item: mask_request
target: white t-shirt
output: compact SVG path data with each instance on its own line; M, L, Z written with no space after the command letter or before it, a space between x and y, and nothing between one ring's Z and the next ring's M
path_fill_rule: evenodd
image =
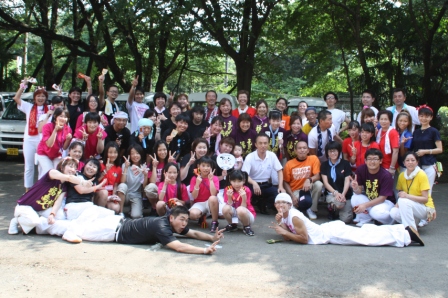
M336 109L327 109L332 115L332 121L335 128L337 132L339 132L341 125L346 119L346 114L342 110Z
M372 109L374 111L375 117L376 117L378 113L378 109L374 108L376 107L371 106L370 109ZM357 120L361 125L361 110L358 114L357 119Z
M146 110L150 109L149 108L145 103L140 103L133 101L131 105L127 100L126 104L126 108L127 108L130 119L130 123L131 127L130 129L131 133L135 132L138 128L138 122L143 116Z
M310 149L316 149L316 156L317 154L318 142L318 138L317 125L316 127L312 128L309 134L308 135L308 145ZM319 161L323 162L327 161L324 150L325 150L325 147L328 142L328 128L327 130L322 132L322 145L323 155L319 157ZM334 125L332 125L329 129L331 133L332 139L333 141L334 139L335 134L336 134Z
M306 227L308 235L308 244L324 244L328 243L330 239L330 235L326 235L323 229L317 224L311 221L298 210L294 208L289 209L288 218L282 218L282 222L287 226L291 233L297 234L293 222L293 217L297 217L303 221Z
M21 100L21 105L17 108L21 111L26 114L26 124L24 134L24 139L41 139L41 134L39 134L35 136L29 136L29 124L30 116L33 105L27 101ZM44 106L38 106L37 109L36 129L38 126L38 121L42 115L46 115L45 114Z
M415 125L419 125L421 124L418 118L418 112L415 107L404 104L403 109L407 110L410 114L412 119L412 131L414 131L415 127ZM395 106L392 106L387 108L387 110L391 111L393 114L393 121L391 125L393 127L395 127L396 118L401 111L399 113L396 109Z
M249 177L253 180L257 182L267 182L271 177L271 172L273 171L277 172L283 169L283 168L277 157L273 152L269 151L266 152L266 157L262 160L258 155L257 150L249 154L248 154L243 164L242 170L248 173Z

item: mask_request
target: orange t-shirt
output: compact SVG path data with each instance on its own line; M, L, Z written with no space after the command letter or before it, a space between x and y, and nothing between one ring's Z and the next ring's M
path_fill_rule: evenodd
M288 115L284 115L283 113L281 122L280 127L284 128L286 130L290 130L290 116Z
M309 155L304 161L298 161L297 158L291 160L287 162L283 170L283 180L289 184L292 191L294 191L302 189L306 179L310 178L316 174L320 173L320 162L317 156L313 155Z

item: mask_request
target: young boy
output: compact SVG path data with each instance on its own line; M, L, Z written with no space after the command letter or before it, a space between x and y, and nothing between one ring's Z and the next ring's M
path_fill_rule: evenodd
M218 177L214 175L215 171L215 166L213 161L210 157L204 156L198 162L198 175L193 177L192 178L190 184L190 191L193 198L194 199L192 207L190 209L190 219L195 220L199 220L199 224L205 223L207 215L211 213L212 221L210 232L215 233L218 229L219 225L218 220L219 210L220 204L217 196L219 188L219 181Z
M302 128L302 131L306 134L308 135L312 128L316 126L317 124L317 112L316 108L312 107L306 108L305 115L308 121Z
M191 144L192 142L189 134L187 131L188 127L189 117L183 114L178 114L175 119L176 129L170 129L164 132L161 139L166 141L168 145L168 151L176 155L176 160L181 160L181 158L190 152Z
M188 130L187 130L190 136L191 140L194 140L203 136L204 132L210 125L210 123L204 120L204 114L205 112L203 107L201 106L196 106L191 109L191 116L190 114L191 119L188 124Z
M368 89L367 89L363 91L362 96L362 101L363 107L362 109L368 108L372 109L375 115L375 118L378 113L378 109L373 106L373 102L375 101L375 96L374 92ZM361 123L361 110L358 114L357 119L358 122Z
M280 126L282 119L282 113L277 110L272 110L269 114L269 121L270 125L267 127L262 129L260 133L265 133L269 138L269 146L268 150L274 153L279 159L281 161L280 155L283 150L282 145L283 147L283 139L286 135L286 130Z

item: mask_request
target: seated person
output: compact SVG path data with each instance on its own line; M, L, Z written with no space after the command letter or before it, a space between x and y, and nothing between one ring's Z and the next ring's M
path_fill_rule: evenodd
M188 192L186 187L180 180L180 172L179 167L176 163L168 162L165 166L162 175L162 181L158 185L158 198L159 200L156 204L156 208L158 216L162 216L169 212L176 206L184 206L190 203Z
M183 114L178 114L175 119L176 129L170 129L164 132L161 139L167 142L169 151L176 154L176 160L179 161L186 155L190 152L191 144L192 141L188 132L187 133L189 117Z
M120 148L119 156L122 157L129 146L130 142L130 137L131 133L126 126L128 121L128 114L124 112L120 111L114 114L110 125L105 128L107 135L105 142L105 144L111 141L116 141Z
M371 224L363 225L362 228L358 228L346 225L341 221L333 221L319 225L311 221L300 212L292 207L292 201L290 196L285 193L281 193L276 198L275 203L278 213L275 218L276 224L270 227L278 234L282 236L284 240L296 242L302 244L327 244L350 245L381 246L385 245L399 247L407 246L413 241L418 243L424 247L424 243L415 229L410 226L406 227L400 224L396 225L386 225L378 226Z
M367 223L371 223L375 220L387 225L392 224L394 220L390 217L390 209L394 207L395 199L393 189L393 178L388 171L381 167L383 156L382 152L377 149L368 149L365 155L365 164L360 166L356 169L355 176L352 180L351 185L354 193L351 200L354 211L357 215L354 221L357 222L357 227Z
M350 187L351 177L352 173L350 163L346 160L341 158L342 150L341 144L333 141L327 144L325 148L325 154L327 155L328 161L321 164L320 171L321 177L326 190L326 200L328 204L329 215L328 219L332 220L337 219L338 215L340 220L348 224L352 222L353 214L350 200L352 195L352 191Z

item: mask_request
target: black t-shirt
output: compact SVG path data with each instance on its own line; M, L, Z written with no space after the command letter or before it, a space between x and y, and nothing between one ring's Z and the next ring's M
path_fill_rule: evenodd
M120 150L127 150L129 146L130 142L130 132L128 128L123 128L120 132L116 132L112 125L108 125L105 129L107 136L105 140L105 146L108 142L112 141L116 141L119 135L121 135L121 143Z
M191 152L191 141L190 136L187 131L181 134L182 135L177 134L173 139L168 146L168 150L172 153L174 154L176 152L177 155L176 160L180 160L186 155ZM166 137L170 135L172 131L172 129L165 131L162 136L162 140L166 141Z
M81 103L77 103L79 104L75 106L69 105L71 104L67 105L67 109L69 112L70 117L69 124L69 125L72 130L72 132L75 132L76 124L78 117L83 113L84 109Z
M160 217L146 217L138 219L125 219L118 233L117 242L124 244L154 244L160 242L163 246L178 239L173 234L173 232L167 215ZM186 235L190 229L186 226L185 229L179 235Z
M203 135L205 131L210 125L207 121L203 120L199 125L194 124L193 121L189 121L188 126L188 130L187 130L190 135L190 136L193 141L198 138L201 138Z
M92 202L93 197L95 192L83 194L78 193L75 188L76 184L74 184L67 182L67 187L66 204L71 203L73 203ZM85 180L90 180L82 174L78 174L78 176L82 176ZM93 185L97 185L98 181L99 180L95 179L93 181Z
M343 192L345 179L348 175L349 177L352 173L350 163L346 160L342 159L336 167L336 181L334 182L331 176L331 168L328 161L323 162L321 165L321 175L325 175L330 185L341 194ZM352 191L350 187L346 195L346 199L350 199L352 195ZM327 192L328 194L328 189Z
M430 127L424 130L420 129L416 129L413 134L412 147L413 151L416 151L426 149L437 149L436 142L441 140L440 134L438 130L432 127ZM419 165L432 165L437 162L435 155L425 154L420 158Z
M176 128L176 125L172 122L171 118L168 118L168 119L161 122L161 132L163 132L167 130L171 130Z

